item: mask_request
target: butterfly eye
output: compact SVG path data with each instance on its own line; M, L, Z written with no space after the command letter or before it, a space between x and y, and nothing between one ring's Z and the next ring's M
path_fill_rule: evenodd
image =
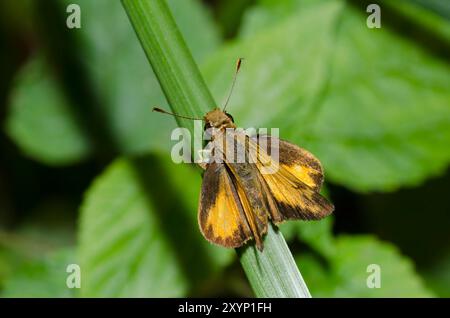
M234 123L234 119L233 119L232 115L228 114L230 113L225 112L226 116Z
M205 131L210 128L212 128L211 124L208 122L206 122L204 126L204 131Z

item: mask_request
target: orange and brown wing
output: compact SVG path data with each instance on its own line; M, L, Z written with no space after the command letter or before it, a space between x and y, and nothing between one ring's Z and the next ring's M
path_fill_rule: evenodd
M220 163L212 163L208 165L204 175L200 197L198 219L200 228L202 233L207 240L215 244L231 248L240 247L248 240L252 238L252 233L245 216L242 204L235 186L225 165Z
M292 219L317 220L327 216L334 210L334 206L319 193L323 180L323 174L320 162L309 152L299 147L288 142L277 139L271 140L276 137L264 136L259 136L250 138L250 153L257 154L258 157L253 159L261 172L262 172L267 165L277 165L277 170L272 173L261 173L261 174L276 204L277 209L271 209L271 218L275 223L279 223L285 220ZM277 163L274 163L275 152L278 151L278 158ZM257 151L252 152L252 148Z
M312 154L306 150L286 141L266 135L260 135L250 138L265 150L267 154L272 155L270 160L273 160L273 154L278 152L279 163L280 167L286 170L298 179L316 191L319 192L323 182L323 170L320 161Z

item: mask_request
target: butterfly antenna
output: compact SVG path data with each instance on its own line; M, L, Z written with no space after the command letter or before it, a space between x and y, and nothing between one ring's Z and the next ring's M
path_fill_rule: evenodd
M156 107L154 107L153 110L154 111L170 115L177 117L178 117L191 120L204 120L201 118L196 118L192 117L184 116L169 112L160 108Z
M236 63L236 67L235 72L233 78L232 84L227 98L223 108L223 110L224 112L227 106L233 91L236 81L238 73L240 69L243 58L239 58Z

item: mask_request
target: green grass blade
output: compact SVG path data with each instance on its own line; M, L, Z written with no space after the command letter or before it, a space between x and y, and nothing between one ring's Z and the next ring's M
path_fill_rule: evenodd
M271 225L264 241L264 249L261 254L254 245L243 247L237 250L242 266L253 289L258 297L289 297L310 298L311 296L307 287L300 273L283 236L273 225Z
M174 21L166 4L163 0L121 0L125 9L171 107L172 111L184 115L198 117L217 106L200 73ZM310 297L308 290L299 272L291 254L282 235L271 226L264 240L265 248L262 253L258 252L253 245L237 250L241 263L248 277L256 296L261 297ZM186 127L193 133L193 125L192 121L177 118L179 126Z
M203 79L193 58L176 25L165 1L146 1L122 0L123 4L145 52L160 83L162 89L173 111L181 115L195 117L201 117L208 111L215 107L215 102ZM177 118L178 125L192 130L194 122L181 118Z

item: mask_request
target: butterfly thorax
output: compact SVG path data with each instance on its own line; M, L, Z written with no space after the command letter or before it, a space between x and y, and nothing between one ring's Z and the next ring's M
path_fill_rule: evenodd
M225 112L218 108L215 109L207 113L204 117L205 123L206 121L205 130L209 128L215 128L219 130L224 130L227 128L236 128L236 126L231 115Z

